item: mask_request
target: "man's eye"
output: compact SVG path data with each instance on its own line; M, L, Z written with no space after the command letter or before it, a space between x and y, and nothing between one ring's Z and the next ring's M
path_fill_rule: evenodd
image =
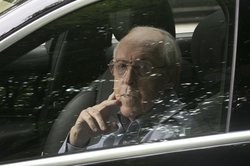
M149 70L150 67L148 65L142 64L144 65L140 65L140 69L143 70Z
M117 67L121 69L126 68L127 65L124 63L120 63L116 65L118 66Z

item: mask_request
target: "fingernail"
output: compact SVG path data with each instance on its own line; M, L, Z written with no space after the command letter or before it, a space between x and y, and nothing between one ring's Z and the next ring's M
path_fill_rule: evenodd
M97 130L97 128L92 129L94 130L95 133Z
M102 130L106 130L106 127L104 126L102 126Z

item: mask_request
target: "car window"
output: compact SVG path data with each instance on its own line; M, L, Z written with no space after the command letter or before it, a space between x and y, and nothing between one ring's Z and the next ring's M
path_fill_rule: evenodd
M56 155L61 148L61 153L68 153L72 151L84 151L90 149L94 149L143 143L177 139L221 133L225 133L229 96L229 88L231 69L231 62L232 50L228 48L228 38L234 34L230 31L232 27L227 18L231 16L224 13L221 6L215 0L190 0L186 1L180 0L171 0L139 1L129 0L124 1L109 0L91 4L55 20L30 34L1 52L0 59L0 95L2 99L0 105L1 131L1 148L5 150L1 155L1 161L7 161L26 158L30 157ZM117 81L116 76L109 68L121 62L112 61L115 48L131 29L138 26L145 26L163 29L176 38L183 59L178 64L180 71L179 77L163 96L164 100L157 100L153 97L154 105L147 112L152 112L161 106L161 112L149 114L147 118L142 118L137 122L141 128L130 133L125 130L130 129L132 123L126 119L117 118L117 116L125 117L119 106L112 106L110 115L108 119L108 123L114 122L120 125L119 133L112 133L108 135L95 135L88 142L87 148L70 147L69 134L82 110L92 108L108 99L115 89L114 85ZM151 69L160 67L149 63L135 61L133 69L139 78L145 75L141 67L148 72L152 72L149 78L157 76ZM161 93L153 89L152 94ZM145 82L141 85L149 89ZM164 103L167 95L168 103Z
M238 41L237 48L238 46L237 53L237 60L235 72L234 93L232 106L232 110L230 127L230 131L234 131L249 130L249 75L247 71L248 71L249 67L249 56L248 58L249 52L249 39L250 35L248 31L245 29L248 29L250 25L244 24L244 22L246 18L245 16L249 14L249 8L248 10L249 2L245 1L243 1L240 5L239 18Z

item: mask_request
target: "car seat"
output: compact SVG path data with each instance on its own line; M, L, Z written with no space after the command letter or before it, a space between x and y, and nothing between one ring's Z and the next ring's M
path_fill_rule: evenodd
M200 134L215 132L221 132L223 128L221 124L225 122L225 114L223 111L223 101L224 99L220 96L224 93L222 90L226 85L229 80L224 80L226 79L225 75L229 73L230 69L226 65L227 60L226 43L226 37L227 31L226 20L224 14L222 10L219 10L214 13L210 15L200 22L194 31L191 46L192 55L192 59L197 78L193 84L194 88L190 93L190 99L189 103L196 106L194 108L195 117L202 130Z
M119 7L115 8L109 16L109 25L111 26L111 30L117 40L121 40L129 31L132 28L136 26L152 26L164 29L170 33L175 37L175 26L173 17L171 9L167 1L162 1L158 0L154 1L139 1L129 0L129 3L124 3L122 10ZM97 80L90 85L88 89L81 92L70 101L59 115L54 124L47 139L47 141L44 150L44 154L53 154L57 153L62 144L71 128L74 124L78 116L82 110L100 103L104 100L106 100L113 90L113 77L109 70L106 70L102 76ZM106 56L106 62L109 62L112 58L112 53L114 48L117 43L115 43L111 46L106 48L106 53L109 53ZM111 119L116 116L117 108L113 108L116 109L112 111ZM130 6L126 6L127 4L131 4Z

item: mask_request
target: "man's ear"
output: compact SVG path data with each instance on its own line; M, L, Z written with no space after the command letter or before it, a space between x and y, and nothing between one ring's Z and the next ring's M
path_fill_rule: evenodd
M181 70L181 66L179 65L176 66L176 67L170 70L169 77L167 81L165 89L167 90L173 87L174 87L174 86L176 83L178 81Z

